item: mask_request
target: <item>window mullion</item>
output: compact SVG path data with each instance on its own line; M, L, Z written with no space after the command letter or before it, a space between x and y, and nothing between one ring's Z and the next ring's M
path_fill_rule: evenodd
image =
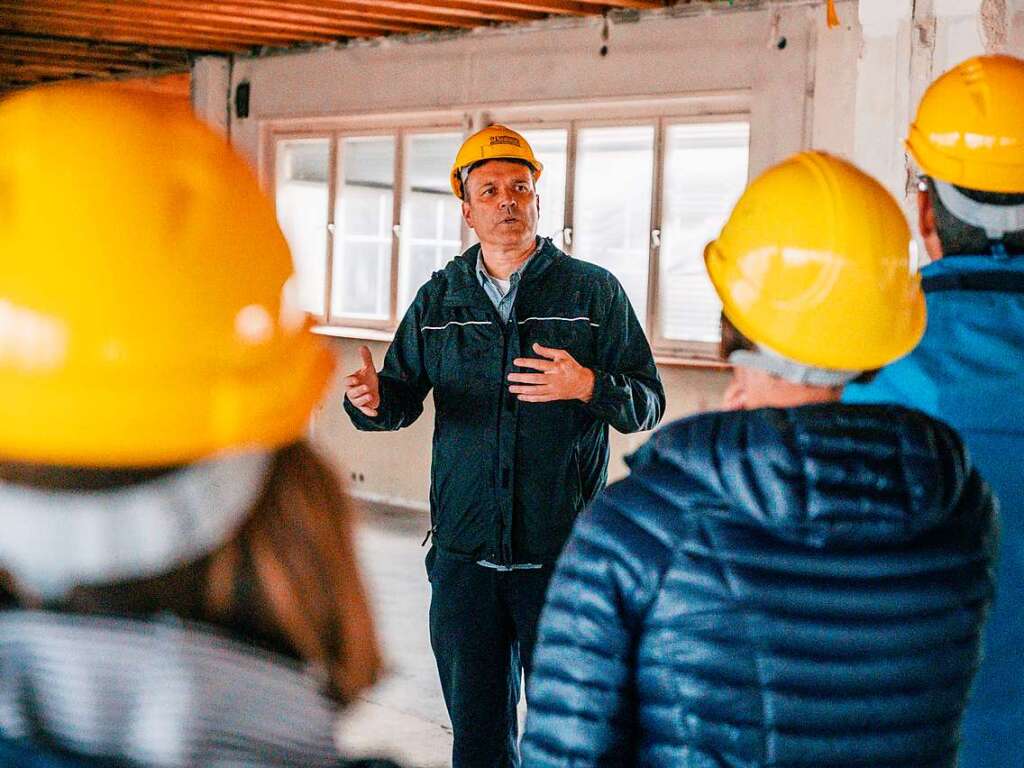
M392 329L397 328L398 322L398 302L402 241L402 213L404 180L405 134L404 129L398 129L394 135L395 147L392 223L391 273L390 296L390 325Z
M660 345L662 335L659 322L660 310L660 261L663 201L666 118L659 118L655 125L655 131L651 209L651 215L649 231L649 257L648 288L646 314L646 327L654 347Z
M332 319L332 301L334 285L334 238L336 229L335 216L337 186L337 178L339 143L337 139L337 133L333 133L329 136L327 182L328 187L327 202L327 214L326 253L325 296L324 315L326 324L330 324Z
M566 173L565 186L562 246L567 253L571 254L573 250L574 218L575 185L577 146L577 135L578 129L576 121L570 121L567 128L566 149Z

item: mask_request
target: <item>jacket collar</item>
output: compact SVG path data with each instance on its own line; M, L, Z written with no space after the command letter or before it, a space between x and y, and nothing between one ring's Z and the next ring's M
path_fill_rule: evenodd
M947 256L926 265L920 270L924 278L940 275L951 274L964 274L978 272L1019 272L1024 273L1024 255L1010 256L1004 259L997 259L990 255L957 255Z
M523 283L538 279L557 260L567 257L552 242L549 238L539 238L539 245L536 251L527 263L522 273ZM479 243L472 246L455 259L454 263L456 268L453 273L456 279L455 289L462 290L465 283L474 284L478 282L475 276L477 263L481 248Z
M971 480L971 465L959 439L949 427L919 412L897 407L829 404L792 408L710 413L693 416L663 428L627 462L646 488L680 507L694 508L770 532L779 538L818 548L889 546L944 526L955 525L968 484L977 493L976 478Z

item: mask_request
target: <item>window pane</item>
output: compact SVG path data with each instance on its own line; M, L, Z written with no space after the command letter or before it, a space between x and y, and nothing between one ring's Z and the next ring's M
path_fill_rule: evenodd
M339 175L335 214L334 254L331 305L332 315L361 319L386 320L390 318L390 303L395 141L394 136L345 138L339 144Z
M461 212L458 199L452 194L449 178L450 168L463 139L460 133L412 134L406 138L403 200L399 304L399 317L405 311L421 285L429 279L432 272L441 268L459 253L461 248Z
M575 238L572 251L576 257L596 263L610 270L621 282L641 323L645 321L650 247L650 214L654 145L654 127L649 125L582 129L579 134L575 186Z
M543 130L523 131L523 135L530 144L537 158L544 166L542 174L537 186L541 207L538 228L538 234L545 237L552 237L556 245L563 247L564 209L566 178L567 132L564 128Z
M290 246L298 280L300 302L303 310L323 316L327 253L326 245L328 202L329 138L279 140L276 151L276 211L281 228Z
M662 246L660 251L659 318L661 335L666 339L716 343L720 337L720 303L706 274L703 256L705 244L716 237L747 183L748 165L749 124L742 122L673 125L667 131L664 181Z

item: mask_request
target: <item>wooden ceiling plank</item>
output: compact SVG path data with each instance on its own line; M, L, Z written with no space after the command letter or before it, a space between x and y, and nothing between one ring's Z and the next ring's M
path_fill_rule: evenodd
M156 68L177 66L188 67L188 62L185 56L176 61L162 60L141 60L133 58L76 54L65 52L41 51L29 51L22 49L4 47L0 42L0 61L15 59L36 62L59 61L78 64L96 63L102 65L106 64L113 65Z
M348 8L386 8L398 11L422 11L426 13L434 13L441 8L447 13L477 20L509 22L532 20L543 18L545 14L534 11L528 11L482 5L474 0L330 0L330 5Z
M0 29L0 44L9 45L22 45L37 49L78 52L88 54L94 53L112 55L179 58L187 54L181 49L132 44L126 44L72 37L64 37L45 34L24 33Z
M0 10L13 10L23 20L31 18L43 21L99 26L94 28L136 32L138 41L146 42L146 34L153 32L167 33L171 36L194 33L198 36L234 40L252 45L287 44L304 41L325 42L366 33L371 28L355 30L338 28L330 34L308 32L292 34L243 24L221 25L197 22L185 16L169 15L158 20L150 16L110 10L91 11L87 6L80 11L67 9L59 3L37 0L29 9L20 2L0 1ZM108 38L102 33L86 36ZM378 27L373 31L382 32L387 31Z
M367 21L377 19L401 22L412 22L431 27L446 27L469 28L479 25L480 20L455 13L432 11L427 12L404 9L394 9L390 5L370 0L359 0L354 3L323 0L314 4L312 0L250 0L252 5L265 8L269 11L283 7L289 9L289 13L314 13L326 18L341 20L359 18ZM505 14L510 21L517 17ZM419 6L432 7L425 3L418 3Z
M104 18L115 17L130 17L193 24L208 24L218 27L228 27L253 31L266 30L299 39L318 34L333 39L339 37L338 28L347 30L366 29L375 33L384 30L396 32L422 31L424 25L411 22L393 21L381 22L368 20L359 14L349 14L345 19L325 20L322 14L315 16L307 15L298 21L287 19L281 11L271 11L257 4L233 2L217 3L192 3L182 0L138 0L128 3L105 0L74 0L74 6L52 0L34 0L35 8L66 9L101 12Z
M415 32L440 26L472 26L470 22L446 15L428 16L424 14L410 15L382 12L378 10L360 11L345 11L329 3L312 4L306 0L291 2L287 0L249 0L245 3L235 2L201 2L197 3L169 2L162 0L142 0L133 4L157 9L168 8L178 8L207 16L221 18L258 19L271 23L288 22L289 28L330 30L332 25L339 26L378 28L383 27L396 32Z
M154 45L185 50L191 52L222 53L241 53L249 51L258 44L196 34L150 33L141 40L138 32L105 29L93 25L71 24L52 21L43 26L37 21L28 23L24 22L8 23L8 29L19 31L99 39L109 42L117 42L131 44Z
M586 5L599 7L602 12L607 8L612 9L616 8L642 10L646 10L662 8L672 5L674 3L663 0L576 0Z
M89 66L82 66L52 62L47 64L25 64L21 65L5 62L0 62L0 74L24 77L37 77L41 75L69 75L78 74L85 75L127 73L137 71L129 67L104 67L99 65Z
M473 0L475 4L482 8L526 11L546 15L573 15L577 16L592 15L599 13L594 8L573 0Z
M149 53L127 49L117 52L79 48L14 40L0 36L0 54L66 58L70 60L133 62L141 64L187 64L187 54L182 51L171 53Z

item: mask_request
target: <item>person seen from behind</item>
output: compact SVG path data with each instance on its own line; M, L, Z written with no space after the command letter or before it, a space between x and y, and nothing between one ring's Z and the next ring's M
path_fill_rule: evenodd
M992 595L997 536L994 500L953 429L925 414L898 406L846 405L838 402L844 387L905 354L917 344L925 328L924 296L908 259L909 231L897 203L877 182L836 156L805 151L768 170L748 187L719 236L705 251L708 273L724 306L722 352L734 368L724 411L694 416L662 428L631 460L632 475L608 488L578 522L556 570L541 621L523 751L525 766L803 767L950 768L956 765L960 722L979 657L980 635Z
M333 360L295 304L291 257L271 208L245 163L177 99L94 85L62 85L21 92L0 103L0 518L0 763L6 766L276 767L341 765L333 740L337 709L373 683L382 663L355 556L351 509L337 478L304 440L305 424L332 374Z
M1024 60L1007 56L982 56L964 61L933 83L923 97L906 145L921 171L918 195L918 228L930 261L922 270L929 320L927 333L912 353L884 369L869 385L848 387L843 400L853 403L893 403L921 410L955 427L999 500L1002 535L996 598L986 631L982 664L965 718L960 768L1000 768L1021 763L1024 740L1024 668L1019 657L1024 641L1024 469L1020 456L1024 455Z

